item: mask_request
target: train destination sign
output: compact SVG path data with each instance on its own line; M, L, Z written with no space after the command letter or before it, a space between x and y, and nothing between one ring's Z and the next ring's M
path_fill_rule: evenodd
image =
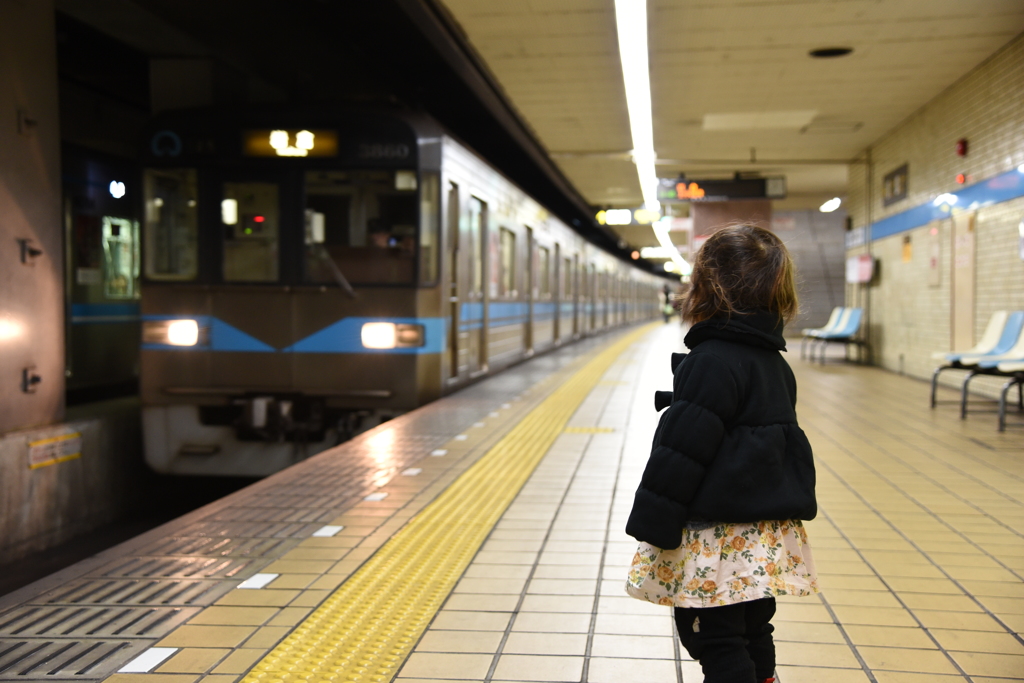
M685 178L659 178L658 195L659 202L668 204L701 201L724 201L740 199L778 199L786 197L786 183L784 177L755 178L736 177L731 179L693 180Z
M282 129L272 130L248 130L243 133L244 152L246 156L283 157L335 157L338 152L337 131L322 129L304 129L298 130Z

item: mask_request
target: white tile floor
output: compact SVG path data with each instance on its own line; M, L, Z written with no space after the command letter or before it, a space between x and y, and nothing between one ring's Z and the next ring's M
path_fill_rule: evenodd
M637 544L623 532L637 482L649 451L649 441L659 416L653 411L653 391L672 387L668 355L681 344L677 327L667 333L635 344L619 359L580 407L570 424L501 519L455 591L400 673L399 680L586 681L593 683L624 683L680 680L680 664L688 682L702 679L695 664L680 657L669 609L628 598L623 589L627 569Z
M807 525L824 593L807 599L781 599L775 621L780 683L909 683L970 681L988 683L1024 680L1024 470L1020 435L994 438L976 422L964 427L926 409L926 385L877 370L840 365L810 366L789 354L801 388L800 420L816 451L820 517ZM700 666L687 658L674 637L670 609L627 598L622 587L637 543L623 531L659 415L653 410L653 391L672 388L668 354L682 348L680 327L671 324L630 347L599 383L511 505L400 672L398 681L581 681L585 683L700 683Z

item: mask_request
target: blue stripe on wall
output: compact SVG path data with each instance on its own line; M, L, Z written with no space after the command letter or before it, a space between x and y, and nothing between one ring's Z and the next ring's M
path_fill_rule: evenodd
M952 210L961 210L970 211L1024 196L1024 171L1015 169L949 194L957 199L950 209L950 204L930 202L915 207L873 223L870 232L872 241L923 226L933 221L948 217Z

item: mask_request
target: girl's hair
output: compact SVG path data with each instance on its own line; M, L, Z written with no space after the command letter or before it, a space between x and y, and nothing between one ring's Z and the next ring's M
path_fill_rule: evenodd
M681 309L684 320L695 323L714 317L765 311L776 313L782 321L788 322L796 315L798 308L793 262L783 242L773 232L753 225L741 224L727 227L712 234L697 253L690 280L691 289Z

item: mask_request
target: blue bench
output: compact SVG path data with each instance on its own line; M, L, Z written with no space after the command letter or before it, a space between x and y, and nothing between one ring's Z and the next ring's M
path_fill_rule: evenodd
M831 332L835 330L839 325L842 317L847 309L845 307L837 306L831 312L827 322L822 328L805 328L802 330L801 349L801 359L806 358L806 345L809 339L813 338L816 334Z
M1006 428L1006 416L1007 394L1012 387L1016 386L1018 390L1018 408L1024 412L1024 359L1016 361L1004 361L997 364L997 369L1004 375L1011 378L1001 389L998 411L998 431L1003 432Z
M938 378L942 372L952 369L967 370L968 372L961 385L960 410L962 419L966 418L968 402L968 390L971 379L980 374L1000 374L997 367L1001 361L1013 361L1024 357L1024 311L997 311L992 316L980 341L973 347L966 351L932 355L944 359L945 363L937 367L933 373L931 385L931 407L935 407L938 402L936 396Z
M810 357L813 362L816 348L820 349L820 362L824 365L828 344L833 343L841 343L848 348L851 343L858 348L858 362L864 362L863 350L867 350L870 360L870 348L867 341L860 336L860 331L863 314L863 308L846 308L840 315L834 329L808 335L812 341L810 352Z

